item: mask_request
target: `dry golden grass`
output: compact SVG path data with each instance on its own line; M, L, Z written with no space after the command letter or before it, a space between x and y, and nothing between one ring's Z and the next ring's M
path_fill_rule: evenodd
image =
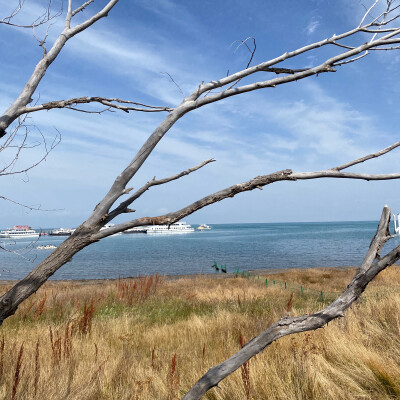
M216 279L210 276L169 280L155 277L118 281L48 283L11 318L5 321L0 331L0 399L172 399L181 398L188 389L209 367L222 361L239 349L243 340L249 340L286 313L289 308L292 315L308 314L325 306L318 293L325 290L327 298L345 287L355 270L346 269L312 269L308 270L293 270L258 277ZM358 303L347 312L345 317L320 330L284 338L272 345L206 395L206 399L400 399L400 277L398 267L391 267L374 281ZM276 280L277 285L265 285L265 277ZM299 291L300 286L314 290ZM281 284L287 281L287 289Z

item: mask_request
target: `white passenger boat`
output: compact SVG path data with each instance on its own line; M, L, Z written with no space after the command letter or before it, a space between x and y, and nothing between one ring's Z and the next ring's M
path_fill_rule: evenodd
M19 238L37 238L39 237L39 233L34 230L30 227L26 225L17 225L10 229L0 231L0 238L6 238L10 239Z
M58 228L60 229L55 229L49 232L49 235L54 236L70 236L75 230L76 229L68 228Z
M191 227L191 225L187 224L183 221L179 222L177 222L170 225L156 225L148 226L147 229L147 234L178 234L189 233L194 232L194 228Z
M137 227L134 227L126 230L121 233L128 234L133 234L142 233L146 234L148 229L148 227L146 226L141 226Z
M400 214L393 214L394 226L395 234L400 234Z
M198 230L202 231L205 230L210 230L211 228L211 227L205 224L202 224L198 226L197 229Z

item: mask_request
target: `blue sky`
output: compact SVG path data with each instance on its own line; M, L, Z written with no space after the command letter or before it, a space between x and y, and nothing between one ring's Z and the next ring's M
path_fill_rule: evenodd
M134 204L138 216L153 216L178 209L210 193L257 176L288 168L298 171L311 171L329 168L383 148L399 140L398 100L400 92L400 52L375 52L356 63L338 69L336 73L325 74L287 85L230 98L191 113L178 122L156 148L131 184L137 188L154 176L162 178L186 169L212 157L218 160L189 176L160 187L153 188ZM174 106L182 101L182 94L165 73L169 73L187 96L200 82L219 78L246 67L249 55L244 47L237 48L236 40L254 37L258 46L252 65L357 26L363 11L360 1L300 1L284 2L260 1L209 1L139 0L119 3L106 18L69 41L58 58L49 69L37 92L41 102L81 96L117 97L155 105ZM144 141L166 114L119 113L85 114L65 109L31 114L31 121L50 142L59 130L63 139L43 163L25 175L1 177L1 194L28 205L38 205L50 211L29 211L8 202L1 202L0 227L26 223L35 227L76 226L83 221L106 192L116 176L130 161ZM187 218L188 223L201 223L369 220L378 219L383 205L387 204L396 212L400 212L399 181L371 182L326 179L310 181L277 183L211 206ZM0 47L4 56L0 58L0 107L4 110L18 94L41 56L41 50L30 31L0 25ZM379 173L400 171L399 149L391 154L353 169L358 171ZM325 48L281 65L288 67L304 67L321 62L327 55L338 53L338 48ZM28 1L18 21L31 22L47 1ZM40 156L41 148L24 152L19 165L27 165ZM63 20L61 16L50 29L48 44L62 31ZM81 20L107 2L98 0L86 13L78 16ZM30 141L37 140L38 131L32 128ZM6 13L8 2L1 0L2 12Z

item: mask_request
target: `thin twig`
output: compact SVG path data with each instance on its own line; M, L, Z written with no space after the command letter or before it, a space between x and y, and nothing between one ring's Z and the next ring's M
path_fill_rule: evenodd
M176 82L171 75L167 72L160 72L160 73L168 76L169 78L175 85L183 96L184 97L185 97L184 93L181 88Z

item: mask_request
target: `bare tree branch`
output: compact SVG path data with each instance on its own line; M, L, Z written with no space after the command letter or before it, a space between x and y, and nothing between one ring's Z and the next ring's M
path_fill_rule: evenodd
M118 0L110 0L105 7L89 19L78 25L72 28L65 28L61 34L58 37L51 48L43 57L36 66L31 76L21 92L16 99L0 118L0 138L4 136L8 127L17 117L21 115L20 109L25 107L29 103L41 80L50 66L58 55L68 40L80 32L94 24L98 20L107 16L109 11L114 7Z
M335 66L335 67L351 63L356 61L362 58L363 58L369 54L369 53L367 50L365 53L360 55L360 56L355 57L341 62L334 63L333 66Z
M324 178L357 179L369 181L400 179L400 173L382 174L365 174L353 172L341 172L342 170L371 159L379 157L391 151L400 146L400 142L398 142L380 151L349 162L340 166L325 170L310 172L294 172L289 169L275 172L271 174L256 177L252 180L231 186L207 196L177 211L160 216L154 217L145 217L122 223L96 233L93 237L97 240L136 226L170 224L180 220L207 206L244 192L256 189L261 189L269 184L281 181L291 181L306 180ZM135 194L124 202L115 210L104 216L105 223L109 222L123 211L124 207L128 207L131 203L139 197ZM197 168L212 160L208 160L194 168ZM146 191L140 189L137 193L142 194ZM176 179L187 171L182 173L175 175ZM142 189L147 188L145 184Z
M161 74L167 75L171 81L178 89L182 95L183 96L185 96L184 93L181 88L173 78L168 72L161 72Z
M375 1L371 6L370 8L366 10L366 12L362 18L358 27L361 28L367 16L373 17L370 14L370 13L375 6L377 5L378 1L379 0L375 0ZM363 6L365 7L364 4Z
M86 29L92 25L100 19L101 19L108 16L109 11L117 4L119 0L110 0L103 9L82 23L70 29L69 28L70 36L71 37L75 36L78 33Z
M44 161L51 151L59 144L61 140L61 136L58 131L48 147L47 141L42 133L39 128L35 127L42 137L43 142L30 146L26 145L27 140L29 131L26 125L19 125L17 129L18 131L22 128L24 128L24 132L22 142L17 144L15 147L16 151L12 159L0 169L0 176L9 175L13 175L25 173L32 169ZM26 167L18 169L14 169L22 151L23 150L38 146L42 144L44 147L44 154L33 163ZM0 146L0 152L4 150L5 148L9 149L13 147L12 143L16 136L12 136L12 141L7 142L5 146Z
M212 368L196 382L183 398L183 400L199 400L206 392L232 373L251 358L261 352L275 341L287 335L318 329L334 319L344 317L344 313L361 295L367 286L377 274L400 259L400 245L395 248L382 258L379 258L379 251L388 239L388 233L391 211L386 205L383 210L376 235L364 260L354 277L343 293L332 303L322 310L312 314L295 317L286 316L270 326L263 332L248 342L242 349L225 361ZM375 259L379 260L374 264Z
M79 97L66 100L53 101L30 107L21 108L19 112L22 114L36 112L36 111L66 108L73 109L72 106L75 105L80 104L99 103L111 108L117 109L129 113L129 111L154 112L169 112L173 109L169 107L161 107L148 105L141 103L115 98L93 97ZM113 104L118 103L120 104Z
M30 24L26 25L22 24L17 24L10 21L17 16L24 6L25 0L18 0L18 6L14 9L10 15L0 20L0 24L3 24L19 28L27 28L32 29L46 24L50 21L56 18L62 14L62 6L56 13L52 15L50 10L52 2L53 1L49 0L47 8L45 12L34 21Z
M255 38L251 37L249 37L244 40L240 41L239 40L239 45L237 47L235 51L241 46L244 45L248 50L250 54L250 57L245 69L249 68L250 65L253 59L254 55L256 51L256 42ZM252 51L247 43L247 41L251 39L253 40L253 48ZM239 79L228 88L228 89L232 89L236 84L240 82L241 79Z
M164 179L156 180L155 177L149 181L132 195L127 199L110 212L105 220L105 224L106 223L114 219L116 216L126 212L128 206L144 194L150 187L159 185L167 183L176 180L193 172L197 170L210 163L216 161L213 159L209 159L204 161L196 166L188 169L184 171ZM129 193L131 189L126 189L125 192ZM107 230L102 230L102 232L107 232Z
M34 206L29 206L16 201L6 197L0 195L0 199L6 201L10 202L14 204L27 209L31 211L36 210L41 210L40 206L39 208Z
M95 1L93 0L89 0L87 1L79 7L72 12L72 17L76 15L78 13L82 11L93 2Z
M368 155L355 160L349 162L340 166L334 167L330 169L335 170L341 171L340 170L346 169L357 164L359 164L371 159L380 157L381 156L391 151L400 146L400 142L397 142L389 146L382 150Z
M68 5L67 14L65 20L65 29L70 29L71 25L72 11L72 0L68 0Z

